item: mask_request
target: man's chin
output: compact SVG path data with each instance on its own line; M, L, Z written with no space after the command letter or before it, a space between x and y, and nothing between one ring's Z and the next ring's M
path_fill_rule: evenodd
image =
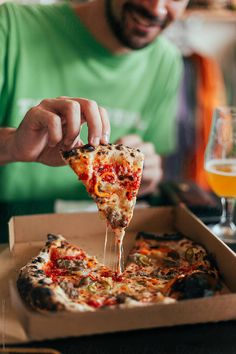
M158 31L157 27L154 31L152 30L146 29L141 26L136 25L129 21L129 17L123 16L119 22L115 17L112 10L111 3L109 0L106 0L106 16L112 32L116 38L125 48L133 50L137 50L145 48L153 42L162 30L161 26Z
M137 50L142 49L148 46L156 40L157 36L154 36L156 37L150 39L146 38L136 37L138 36L133 36L132 38L126 37L120 37L120 42L128 48L133 50Z

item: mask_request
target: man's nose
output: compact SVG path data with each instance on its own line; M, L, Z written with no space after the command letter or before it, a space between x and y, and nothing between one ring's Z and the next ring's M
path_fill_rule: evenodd
M150 10L152 11L153 15L158 16L160 18L165 18L167 15L167 4L168 0L150 0L149 2Z

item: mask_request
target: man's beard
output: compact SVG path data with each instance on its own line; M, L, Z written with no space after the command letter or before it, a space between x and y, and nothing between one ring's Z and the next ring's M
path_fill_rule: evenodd
M169 22L169 18L168 17L163 20L156 18L155 19L149 14L141 7L128 3L125 4L122 12L120 20L116 19L116 18L113 12L112 5L112 0L105 0L105 14L109 25L112 31L115 36L119 41L121 43L126 47L134 50L141 49L149 45L155 38L153 40L145 42L146 41L138 41L134 39L135 36L130 35L126 34L125 29L125 11L131 9L135 9L135 11L140 13L143 16L152 22L159 25L161 30L165 28ZM140 39L145 37L145 34L138 32L140 33L136 33L136 37L140 38Z

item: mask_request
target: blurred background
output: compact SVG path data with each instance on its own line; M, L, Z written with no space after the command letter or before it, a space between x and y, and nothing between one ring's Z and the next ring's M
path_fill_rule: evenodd
M204 190L209 190L204 169L204 154L210 130L214 107L222 105L236 105L236 0L191 0L187 10L182 18L169 27L164 33L179 49L182 54L184 66L181 87L179 95L177 115L178 129L177 150L165 159L164 169L165 173L165 182L170 180L179 183L183 181L190 181ZM24 209L21 204L5 205L0 206L3 210L0 216L0 222L6 226L6 221L12 215L24 214L40 212L51 212L49 204L45 207L45 203L37 202L33 207L30 203L29 209ZM61 0L15 0L15 2L26 4L32 3L49 4L56 2L61 2ZM90 0L73 0L77 2L84 2ZM203 202L209 206L209 198ZM198 204L203 203L201 198ZM192 194L192 189L188 195ZM6 2L1 0L0 3Z
M205 189L209 189L203 168L203 158L211 124L213 108L220 105L236 105L236 0L191 0L184 16L168 28L164 34L177 45L182 54L184 63L184 71L179 100L179 106L177 115L178 125L178 147L174 154L166 159L165 166L166 179L185 180L191 180ZM61 1L62 0L14 0L19 3L35 3L48 4ZM74 2L84 2L90 0L74 0ZM6 1L0 0L0 4Z

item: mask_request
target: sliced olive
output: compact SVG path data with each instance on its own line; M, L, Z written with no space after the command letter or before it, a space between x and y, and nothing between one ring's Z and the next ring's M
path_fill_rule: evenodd
M144 266L146 266L150 265L150 263L149 258L145 255L139 255L138 258L138 263Z
M198 251L197 248L193 247L189 247L185 252L185 259L190 263L192 263L195 259L195 255Z
M89 292L90 291L92 293L96 293L97 289L96 282L91 283L90 286L89 284L87 288Z

